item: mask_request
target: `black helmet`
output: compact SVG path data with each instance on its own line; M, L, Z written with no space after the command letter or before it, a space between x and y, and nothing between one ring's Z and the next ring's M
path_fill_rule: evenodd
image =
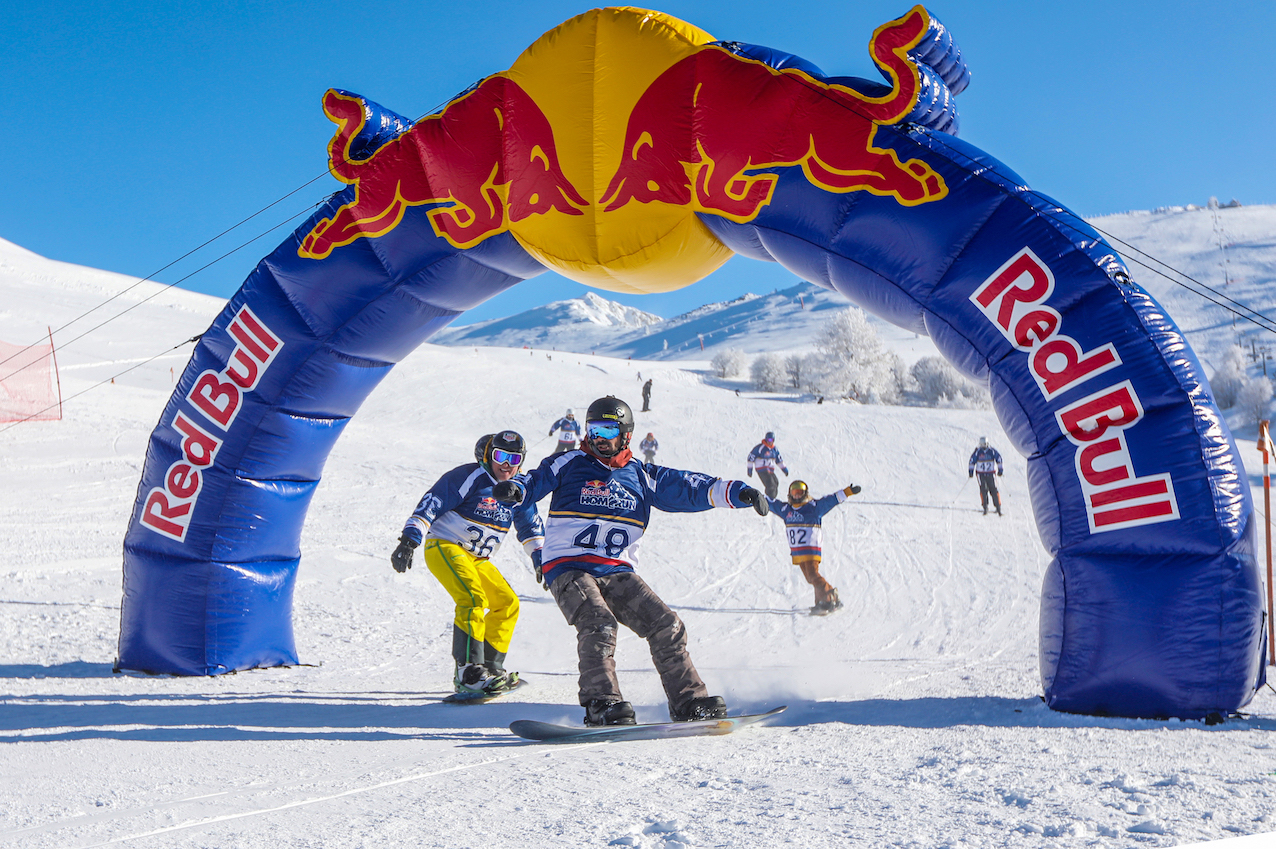
M613 396L608 396L594 401L589 407L586 414L586 428L592 422L598 421L615 422L619 426L621 440L619 450L623 450L629 446L634 427L634 419L632 411L627 403Z
M486 449L489 441L493 438L494 434L486 434L477 441L474 448L474 453L475 461L481 464L485 462Z
M479 461L485 470L492 473L492 452L497 449L520 455L520 462L512 465L517 469L526 453L525 439L515 431L504 431L484 437L476 447L476 453L482 448L482 455Z

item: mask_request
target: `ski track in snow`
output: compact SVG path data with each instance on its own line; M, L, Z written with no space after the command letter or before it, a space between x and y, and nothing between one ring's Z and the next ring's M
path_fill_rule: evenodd
M1010 450L992 412L803 403L708 382L702 363L652 363L510 349L443 348L426 345L390 373L334 448L308 515L293 609L301 666L199 679L112 674L120 604L120 548L151 431L173 386L169 360L158 360L68 405L64 421L17 427L0 435L0 576L0 847L288 847L413 845L438 847L619 846L665 849L693 846L1156 847L1276 831L1276 694L1264 688L1241 717L1220 725L1072 716L1045 708L1037 670L1038 597L1047 560L1030 515L1024 461ZM509 661L532 685L482 707L440 704L450 687L451 604L424 568L396 575L386 562L403 522L424 490L444 471L469 459L477 436L507 426L524 432L536 463L550 450L549 422L603 394L639 399L638 371L655 380L652 412L638 415L638 430L658 434L660 464L741 477L747 450L772 429L792 472L820 496L854 481L865 489L825 517L824 570L847 606L829 618L807 616L813 593L789 559L781 521L748 510L656 515L644 543L642 573L687 623L693 657L708 684L739 713L790 705L774 724L722 738L560 746L525 743L505 730L514 718L577 723L574 636L513 541L496 558L524 602ZM201 332L221 306L212 299L176 291L163 294L63 353L66 395L103 379L107 362L131 362ZM120 288L124 279L0 252L7 338L32 339ZM617 654L623 686L643 722L665 719L663 697L643 641L623 631ZM965 461L981 434L1003 450L1006 517L982 516Z

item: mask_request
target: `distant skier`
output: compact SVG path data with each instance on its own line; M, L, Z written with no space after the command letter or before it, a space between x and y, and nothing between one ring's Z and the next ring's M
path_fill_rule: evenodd
M787 478L789 471L779 451L775 446L774 432L767 432L762 441L751 450L747 458L747 475L751 477L756 469L764 488L767 497L773 499L778 496L779 482L774 470L778 465Z
M544 527L534 505L510 508L492 498L494 484L511 479L518 471L526 451L523 436L511 431L483 436L475 446L476 463L464 464L445 473L423 496L403 530L390 562L399 574L411 568L414 550L421 545L426 566L456 603L453 631L454 687L457 693L500 693L518 683L519 673L505 670L504 662L519 614L518 596L491 561L512 525L539 573Z
M822 517L834 508L862 490L860 486L852 484L812 502L806 482L795 480L789 485L787 503L768 497L770 511L784 520L793 563L799 567L804 577L814 589L815 603L811 610L813 614L827 614L842 607L837 590L820 574L822 523Z
M591 726L637 724L631 703L623 701L614 658L619 623L646 639L668 700L670 718L678 722L726 716L724 699L709 695L687 652L687 631L682 621L637 574L639 548L654 509L670 512L697 512L716 507L751 508L765 516L768 507L761 493L739 481L727 481L703 474L638 463L628 449L635 422L628 404L610 395L590 404L586 417L586 433L581 450L548 457L535 470L498 485L493 494L498 500L531 505L552 493L546 528L543 568L544 581L566 619L577 631L580 703L585 709L584 724Z
M997 514L1002 515L1001 501L994 475L1003 476L1002 458L998 451L988 444L986 437L981 437L977 446L969 460L968 477L978 476L983 514L987 514L990 493Z
M653 463L655 454L658 449L658 442L655 438L654 433L649 432L639 446L644 455L646 463Z
M647 413L650 409L650 400L652 389L652 379L648 379L644 384L642 388L643 407L642 411Z
M573 450L581 435L581 426L576 420L572 409L567 409L565 416L557 420L551 427L549 434L551 436L558 432L558 441L555 453Z

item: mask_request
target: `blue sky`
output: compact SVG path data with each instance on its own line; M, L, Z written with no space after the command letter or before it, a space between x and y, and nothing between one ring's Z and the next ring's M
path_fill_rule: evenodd
M0 39L0 73L7 83L7 203L0 207L0 237L47 257L142 277L227 297L317 202L343 186L326 174L325 147L334 127L323 115L319 99L329 86L355 91L409 117L428 113L473 82L506 67L542 33L592 6L576 2L285 2L72 2L20 4L8 10ZM1276 172L1271 151L1276 122L1270 99L1276 2L1259 0L1225 3L1075 0L1066 4L1030 4L1008 0L938 0L926 7L951 29L972 71L972 85L960 96L961 137L1006 163L1034 186L1083 216L1236 198L1245 204L1276 203ZM746 0L673 0L655 6L721 38L764 44L804 56L830 73L880 79L865 49L873 29L910 8L900 0L765 3ZM671 294L645 296L602 295L668 317L708 302L790 286L797 278L777 265L736 258L704 281ZM514 288L457 319L459 324L501 316L588 291L580 285L549 273ZM284 201L184 260L177 260L285 195Z

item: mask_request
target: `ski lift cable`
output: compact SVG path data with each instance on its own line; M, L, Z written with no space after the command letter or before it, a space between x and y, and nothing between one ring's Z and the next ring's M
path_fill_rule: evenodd
M1 433L39 416L44 413L96 389L108 383L113 383L115 379L122 376L186 345L197 342L202 337L202 333L182 342L147 359L106 378L62 400L57 404L52 404L21 419L15 420L0 429Z
M139 278L127 287L52 330L50 335L59 333L132 290L185 259L200 251L321 179L332 174L331 166L322 173L310 179L185 253L144 277ZM172 288L235 252L231 251L172 283L163 285L155 294L159 294ZM43 343L43 336L41 341L29 344L4 359L0 359L0 367L29 349ZM240 247L255 241L268 233L299 216L302 212L298 212L282 222L257 235ZM414 125L429 116L438 113L451 99L439 104L432 110L418 117L412 124ZM99 328L129 311L125 310L93 328L88 333ZM87 332L63 344L63 347L84 337ZM320 204L313 204L304 212L308 212Z

